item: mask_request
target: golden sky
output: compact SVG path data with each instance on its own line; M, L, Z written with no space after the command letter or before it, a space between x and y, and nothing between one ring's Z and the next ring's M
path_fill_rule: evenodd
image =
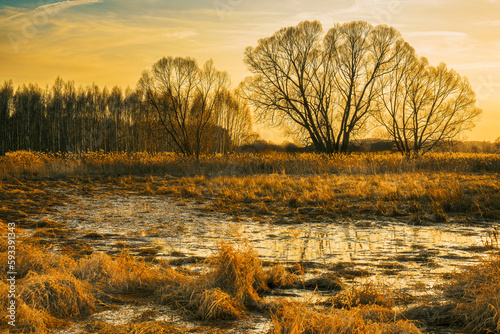
M472 132L468 134L468 139L493 141L500 136L500 0L388 0L350 0L268 1L258 0L83 0L49 1L0 0L0 81L12 79L15 85L32 82L51 85L58 75L67 80L74 80L77 85L96 84L111 87L115 85L134 88L142 72L163 56L189 56L197 59L200 65L210 58L214 60L216 68L230 73L234 87L249 74L243 62L243 52L246 46L255 46L259 38L267 37L282 27L294 25L304 20L320 20L326 32L336 22L362 20L375 24L387 24L397 28L420 56L427 57L433 66L443 62L461 74L468 77L477 95L478 104L483 110L483 116ZM283 138L269 129L264 132L265 137L278 141Z

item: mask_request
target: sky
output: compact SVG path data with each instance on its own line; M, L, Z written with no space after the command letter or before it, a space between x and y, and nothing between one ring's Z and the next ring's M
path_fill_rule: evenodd
M259 39L270 36L282 27L293 26L304 20L320 20L326 33L335 23L363 20L375 25L386 24L399 30L406 41L415 48L417 55L426 57L433 66L443 62L468 79L477 95L477 105L484 110L482 118L467 136L469 140L493 141L500 136L500 0L388 0L310 0L306 1L236 0L80 0L50 1L0 0L0 82L12 79L15 86L30 82L52 85L58 75L79 85L87 85L94 82L101 86L135 87L143 70L148 69L160 58L166 56L194 57L200 65L213 58L216 68L229 72L234 87L250 74L242 61L245 47L257 45ZM265 138L278 142L285 140L278 131L260 126L259 130Z

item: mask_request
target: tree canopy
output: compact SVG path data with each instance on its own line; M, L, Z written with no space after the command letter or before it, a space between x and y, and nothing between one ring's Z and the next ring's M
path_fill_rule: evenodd
M373 120L378 120L398 143L398 148L403 152L408 151L410 140L415 151L431 148L441 141L453 138L470 127L481 111L474 106L475 100L470 85L455 72L447 70L444 65L434 68L417 59L412 48L406 43L396 29L382 25L374 26L360 21L334 25L325 35L319 22L304 21L293 27L282 28L270 37L261 39L256 47L247 47L244 60L253 75L246 78L242 85L243 96L255 107L257 116L273 125L285 127L305 141L313 144L316 150L329 153L346 152L350 141L370 130ZM408 121L409 94L413 94L413 128ZM397 121L402 113L405 120L402 126ZM405 88L400 87L405 83L409 85Z

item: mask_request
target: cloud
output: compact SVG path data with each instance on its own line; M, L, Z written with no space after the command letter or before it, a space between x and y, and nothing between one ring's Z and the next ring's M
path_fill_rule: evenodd
M462 32L450 31L413 31L415 32L411 32L405 33L405 36L420 37L446 37L463 38L467 38L468 34Z
M500 61L493 62L491 61L487 61L483 62L476 62L459 64L454 66L454 69L474 69L478 70L485 69L487 70L495 68L500 68Z
M165 37L170 40L177 40L184 39L190 37L196 36L197 32L193 30L188 30L173 28L166 30L166 32L162 35Z
M26 12L19 12L8 17L0 22L0 24L5 24L12 23L27 17L34 17L37 15L46 14L52 16L62 11L72 7L85 5L89 5L102 2L102 0L67 0L63 1L39 6L33 10Z

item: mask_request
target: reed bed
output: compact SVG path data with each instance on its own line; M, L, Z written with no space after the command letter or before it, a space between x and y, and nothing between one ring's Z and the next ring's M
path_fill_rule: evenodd
M278 174L245 176L223 176L208 178L204 176L146 183L150 194L165 195L208 202L207 210L221 211L241 216L256 217L275 217L276 222L299 223L313 219L325 219L334 220L344 218L372 219L376 217L383 219L393 218L413 224L450 222L494 220L500 218L500 180L497 174L425 173L406 173L401 174L367 175L343 175L331 174L304 176L282 175ZM140 182L129 186L132 190L145 184Z
M0 208L0 218L23 218L32 211L41 210L64 201L64 194L48 191L47 186L76 188L84 194L89 194L98 186L120 191L207 201L210 209L252 217L274 216L278 220L300 223L305 220L318 219L394 217L414 224L471 220L486 221L500 219L500 155L488 154L435 153L412 159L395 154L379 154L361 153L346 155L325 155L310 153L291 154L287 153L218 155L203 156L198 160L169 153L109 153L97 152L78 155L62 154L48 154L20 151L0 157L0 172L3 204ZM72 166L61 170L60 166Z
M410 159L399 154L379 153L355 153L347 155L331 155L312 153L289 153L277 152L257 154L251 153L243 153L204 155L197 160L191 157L180 156L173 153L156 153L138 152L134 153L118 152L106 153L102 151L77 154L69 153L45 153L26 151L7 152L0 160L0 178L25 176L50 177L73 175L145 175L149 174L156 175L188 176L199 175L214 176L218 175L237 176L274 173L291 175L352 174L369 174L435 172L470 173L485 172L500 172L500 154L470 153L432 153L416 158Z

